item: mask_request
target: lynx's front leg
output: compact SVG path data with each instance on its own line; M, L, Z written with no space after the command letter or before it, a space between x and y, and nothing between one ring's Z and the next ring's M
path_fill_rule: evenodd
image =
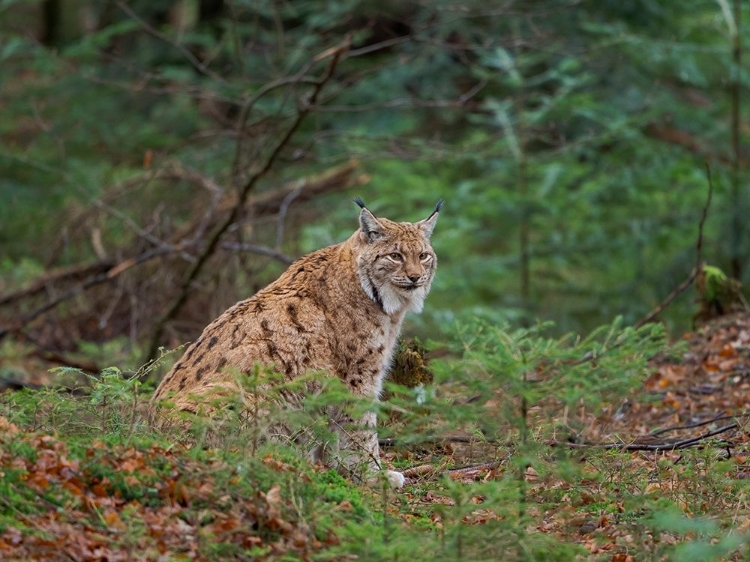
M339 440L338 463L345 472L355 478L362 481L374 481L381 470L379 456L379 446L376 428L376 412L366 412L359 422L341 423L336 423L336 432ZM404 485L405 477L399 472L387 470L386 476L391 487L400 488Z

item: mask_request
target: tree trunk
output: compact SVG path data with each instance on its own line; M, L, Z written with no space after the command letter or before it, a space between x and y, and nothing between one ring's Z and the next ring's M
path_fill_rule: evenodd
M732 277L737 280L741 279L743 266L741 254L742 238L742 206L740 190L740 165L741 161L740 132L741 58L741 0L734 0L734 36L732 37L733 77L731 88L732 107L731 120L732 166L731 180L732 198L732 224L731 247L731 269Z
M41 41L45 46L54 47L59 45L61 37L61 0L44 0L42 7L42 26Z

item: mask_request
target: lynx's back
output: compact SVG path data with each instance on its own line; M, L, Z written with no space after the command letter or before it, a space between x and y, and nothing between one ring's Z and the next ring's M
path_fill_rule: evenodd
M429 240L440 209L440 203L430 218L414 223L399 223L376 217L358 201L361 207L360 228L345 242L316 251L297 260L274 282L250 298L234 305L208 326L163 379L154 396L155 402L169 398L179 410L196 412L201 397L238 391L236 380L238 374L251 372L258 363L268 365L288 380L313 371L337 377L356 395L377 398L390 362L405 313L409 311L420 311L433 279L437 261Z

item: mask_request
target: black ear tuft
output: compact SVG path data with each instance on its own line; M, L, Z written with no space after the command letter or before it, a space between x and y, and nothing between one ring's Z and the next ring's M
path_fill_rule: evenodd
M442 209L444 204L444 200L440 199L436 205L434 210L432 214L426 220L430 219L434 216L438 214L439 214Z
M440 212L443 206L444 202L441 198L436 205L434 210L432 214L426 219L422 220L415 224L421 229L425 236L429 239L431 236L433 231Z
M358 197L353 201L358 204L361 208L359 216L360 228L366 242L371 243L384 235L384 230L383 226L365 205L361 198Z

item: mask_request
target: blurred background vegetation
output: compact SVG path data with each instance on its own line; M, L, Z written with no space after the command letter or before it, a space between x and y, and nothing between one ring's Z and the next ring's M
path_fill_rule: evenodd
M689 275L695 264L698 227L708 188L705 163L711 167L715 191L704 233L703 258L738 279L747 279L748 242L746 185L747 127L742 45L750 40L749 4L740 0L644 0L366 1L357 0L0 0L0 346L6 358L52 361L92 368L130 360L133 366L157 346L174 347L197 336L205 325L236 300L247 297L281 273L290 259L347 237L357 226L354 196L361 195L376 214L399 220L423 219L441 197L447 202L433 240L441 265L424 314L411 319L407 331L437 339L461 320L475 317L518 324L552 319L560 332L586 331L620 314L633 323L653 308ZM674 334L690 328L696 294L687 290L662 316Z

